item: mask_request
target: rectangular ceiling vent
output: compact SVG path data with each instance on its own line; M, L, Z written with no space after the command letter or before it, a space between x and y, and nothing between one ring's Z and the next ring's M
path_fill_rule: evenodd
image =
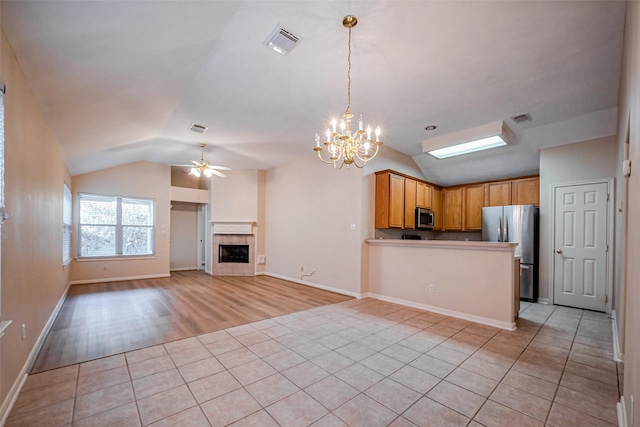
M512 116L511 119L517 124L519 124L525 122L531 121L532 119L529 113L522 113L524 114L520 114Z
M303 39L295 35L291 32L278 25L265 40L264 44L278 53L282 55L286 55Z
M190 130L197 133L204 133L208 128L205 126L200 125L196 124L191 124L190 128L189 126L189 130Z

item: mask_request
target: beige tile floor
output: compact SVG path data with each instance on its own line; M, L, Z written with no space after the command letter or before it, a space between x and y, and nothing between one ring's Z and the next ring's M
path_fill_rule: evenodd
M29 376L5 426L227 426L433 426L611 426L617 424L615 407L622 375L612 357L611 323L605 314L552 306L524 303L517 331L510 332L450 317L366 298L325 306Z

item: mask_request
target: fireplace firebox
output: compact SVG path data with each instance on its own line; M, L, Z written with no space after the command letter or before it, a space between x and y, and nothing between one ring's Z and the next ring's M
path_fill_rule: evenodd
M249 245L219 244L219 256L218 263L249 263Z

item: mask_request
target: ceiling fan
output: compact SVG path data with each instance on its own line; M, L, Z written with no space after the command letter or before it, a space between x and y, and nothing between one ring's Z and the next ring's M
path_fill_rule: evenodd
M208 178L215 174L216 175L224 179L227 176L222 173L218 170L231 170L230 168L222 166L211 165L208 161L204 160L204 149L207 144L201 143L201 158L199 161L195 160L192 160L193 165L175 165L178 166L190 167L190 171L189 174L199 178L203 174Z

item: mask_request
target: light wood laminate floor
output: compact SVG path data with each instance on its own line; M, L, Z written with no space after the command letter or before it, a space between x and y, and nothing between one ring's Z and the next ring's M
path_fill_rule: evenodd
M72 286L31 371L34 373L164 343L324 305L345 301L352 298L266 276L243 277L213 276L197 271L172 272L170 278L125 281Z

